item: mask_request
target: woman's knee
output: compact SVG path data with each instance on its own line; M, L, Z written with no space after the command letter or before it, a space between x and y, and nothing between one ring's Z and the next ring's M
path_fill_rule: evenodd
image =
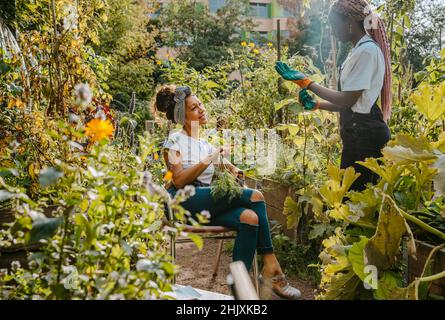
M253 190L250 200L253 202L265 201L264 195L259 191L255 189L256 190Z
M257 225L259 222L257 214L252 210L248 209L246 209L241 213L240 218L240 222L246 223L248 224Z

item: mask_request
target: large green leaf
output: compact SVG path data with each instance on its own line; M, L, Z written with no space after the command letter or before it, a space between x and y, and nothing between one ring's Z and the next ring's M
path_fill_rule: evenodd
M327 203L332 207L333 207L341 203L346 194L348 193L349 189L355 180L359 177L360 173L355 173L355 170L351 167L344 169L340 169L335 166L328 166L328 173L330 178L320 189L320 193Z
M52 167L48 167L50 168L45 168L40 171L39 178L39 182L42 187L45 187L54 184L57 180L63 176L63 172L59 171Z
M420 85L416 91L411 95L411 99L414 104L416 109L421 113L432 123L436 122L440 118L445 114L445 82L443 82L436 86L424 83Z
M202 237L197 234L192 233L188 233L187 236L188 237L192 240L199 250L202 250L203 246L203 241Z
M394 266L396 260L396 256L399 251L402 236L410 232L409 228L404 218L394 206L392 202L388 201L385 196L382 204L376 231L375 235L370 239L365 248L366 264L376 266L380 272L387 270Z
M442 155L433 166L439 170L435 177L434 178L434 188L438 196L445 196L445 155Z
M49 238L53 236L57 231L57 230L63 221L63 217L61 215L60 217L52 218L40 217L32 223L32 228L29 233L27 241L29 243L36 243L40 240Z
M415 289L414 285L411 285L406 288L399 287L400 283L400 278L393 273L386 271L383 275L379 280L377 289L374 293L375 298L379 300L411 300L415 299Z
M356 275L363 281L365 280L366 276L365 270L364 253L365 246L366 246L369 240L369 239L365 237L361 237L360 241L357 242L352 245L348 252L348 257L352 265L352 267Z
M302 215L301 205L290 197L286 197L284 204L284 207L283 214L287 216L287 228L290 229L298 227L298 225Z
M364 161L356 162L374 172L380 176L382 180L390 184L395 184L399 178L404 169L402 166L392 166L385 163L385 159L380 160L373 158L368 158Z
M397 135L395 140L390 142L387 147L384 148L382 152L385 158L399 164L405 164L414 163L422 161L432 161L438 158L433 152L433 147L429 142L427 138L421 136L417 137L412 137L408 135Z
M287 100L283 100L276 104L275 103L274 109L275 107L275 111L277 111L289 105L292 105L297 103L299 102L295 99L285 99Z

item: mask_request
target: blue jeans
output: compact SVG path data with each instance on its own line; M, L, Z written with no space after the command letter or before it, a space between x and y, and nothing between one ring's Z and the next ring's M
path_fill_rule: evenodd
M260 254L272 253L273 249L265 201L252 201L251 199L254 189L243 189L242 195L234 199L230 202L226 198L216 200L211 196L211 187L196 187L194 196L180 204L194 216L204 210L210 211L210 225L214 225L223 226L237 231L233 253L233 261L243 261L246 266L247 270L250 270L255 252L256 250ZM253 225L241 222L240 217L244 210L249 209L256 213L258 217L258 225ZM173 198L178 189L171 187L168 191Z

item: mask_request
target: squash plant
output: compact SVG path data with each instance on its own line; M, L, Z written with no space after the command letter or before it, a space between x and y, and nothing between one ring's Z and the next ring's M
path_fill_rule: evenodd
M380 175L381 179L377 185L369 187L362 192L347 192L348 188L356 178L352 168L345 170L329 168L330 179L319 191L321 198L327 206L327 215L333 220L342 224L333 235L323 241L324 248L320 255L321 262L320 269L322 277L318 299L349 299L358 298L395 299L409 299L426 298L427 293L420 284L427 281L432 281L445 275L440 274L418 279L411 284L403 284L403 268L399 257L402 238L406 236L409 255L415 255L414 237L423 237L440 244L445 243L443 201L443 164L444 154L442 137L437 141L431 142L423 136L413 137L406 135L398 135L383 151L383 157L379 159L368 159L360 164Z

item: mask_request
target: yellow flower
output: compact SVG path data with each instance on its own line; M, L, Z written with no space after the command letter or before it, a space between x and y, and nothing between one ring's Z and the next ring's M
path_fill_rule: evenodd
M253 48L255 45L254 43L250 42L249 45L249 47Z
M167 171L167 172L164 177L164 181L170 181L172 179L173 175L174 174L170 171Z
M253 51L254 54L259 54L259 50L255 49Z
M156 64L159 65L162 63L160 60L156 60Z
M241 41L241 45L244 47L248 45L247 44L244 40L242 43Z
M159 157L158 153L155 153L154 156L154 160L158 160L159 158Z
M94 119L87 123L86 128L86 135L90 137L93 142L103 140L101 139L107 138L112 136L114 130L113 126L109 120L95 119Z
M268 42L267 45L268 47L272 47L274 45L270 42Z

